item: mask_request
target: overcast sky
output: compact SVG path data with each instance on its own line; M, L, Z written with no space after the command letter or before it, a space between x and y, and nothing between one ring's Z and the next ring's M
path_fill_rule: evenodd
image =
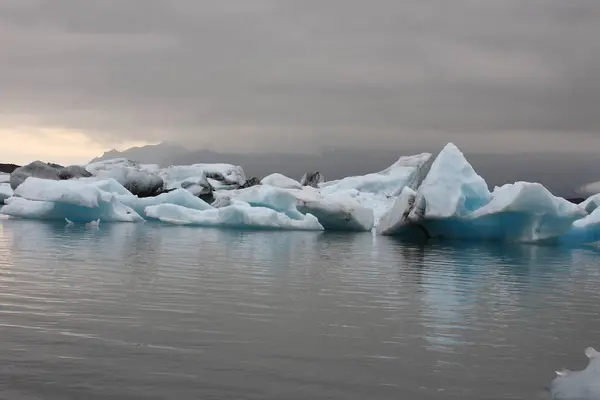
M466 151L539 151L598 152L600 141L600 0L591 0L175 0L0 0L0 161L26 162L34 158L51 158L60 162L82 162L109 148L171 140L222 151L313 151L323 146L338 145L371 148L421 149L453 141Z

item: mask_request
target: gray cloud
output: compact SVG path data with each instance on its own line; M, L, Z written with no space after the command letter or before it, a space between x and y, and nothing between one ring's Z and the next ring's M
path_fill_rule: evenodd
M423 146L452 140L477 141L482 148L492 135L508 137L500 146L561 147L566 143L587 150L600 139L600 53L596 40L600 37L600 3L596 0L489 0L403 0L304 0L207 1L203 0L5 0L0 3L0 88L0 123L30 123L82 130L107 143L116 140L178 140L219 148L238 149L250 146L281 148L292 146L305 150L341 142L350 146Z

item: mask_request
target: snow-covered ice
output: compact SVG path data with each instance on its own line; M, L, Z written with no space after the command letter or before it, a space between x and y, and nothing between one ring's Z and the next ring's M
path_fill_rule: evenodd
M190 179L202 180L206 178L216 188L222 186L233 186L236 188L242 186L246 183L246 178L242 167L229 164L194 164L190 165L172 166L162 169L156 173L166 182L166 187L169 188L181 187L177 184Z
M166 223L187 225L244 229L270 229L293 230L323 230L322 226L314 216L306 215L301 219L293 219L283 213L264 207L255 207L240 201L223 208L200 211L172 204L165 204L147 207L146 215Z
M261 185L267 185L281 188L286 189L301 189L302 185L297 181L282 174L278 173L274 173L264 177L261 181Z
M391 236L396 235L401 236L409 225L408 217L408 213L415 200L416 192L409 187L405 187L390 209L382 216L377 227L377 233L382 235Z
M554 400L596 400L600 399L600 353L590 347L585 350L585 354L589 358L589 362L586 368L580 371L573 371L565 370L557 372L557 377L551 382L550 389L551 398Z

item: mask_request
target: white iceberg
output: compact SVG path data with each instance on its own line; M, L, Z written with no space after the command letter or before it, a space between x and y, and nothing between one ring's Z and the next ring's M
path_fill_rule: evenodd
M236 202L226 207L201 211L189 209L178 205L166 204L146 207L146 216L171 224L242 229L270 229L293 230L324 230L317 219L311 215L306 215L301 219L293 219L286 215L269 208L261 207L253 207L243 202Z
M398 196L404 187L412 181L419 168L423 166L431 157L431 153L423 153L418 155L401 157L392 165L382 171L361 176L357 176L347 177L337 181L327 182L321 185L323 195L327 195L342 191L354 190L365 193L369 193L390 196Z
M429 237L437 238L531 242L557 240L570 231L573 222L585 216L586 212L576 205L553 195L541 184L520 182L495 188L494 192L490 193L486 183L473 169L455 145L449 143L438 155L431 165L428 173L415 194L406 191L384 217L378 230L383 235L401 235L407 233L408 228L417 227ZM416 234L417 230L409 230Z
M1 213L9 216L22 218L52 220L63 220L67 219L74 222L81 222L85 223L98 220L120 222L134 222L143 221L142 217L133 210L119 202L115 195L103 191L87 183L75 180L64 180L58 181L35 178L27 178L15 191L15 196L5 200L6 205L0 209Z
M265 207L284 214L293 219L300 219L309 214L315 216L326 230L349 231L369 231L373 228L374 220L372 210L362 206L351 197L338 194L323 197L318 190L308 187L299 190L295 189L284 189L262 185L245 189L233 191L226 195L219 194L213 205L223 208L236 201L241 201L255 207Z
M142 198L132 195L117 195L116 197L118 201L132 209L140 215L144 215L146 207L164 204L172 204L182 206L189 209L198 210L205 210L214 208L188 191L183 189L178 189L167 193L164 193L154 197L148 197Z
M180 187L181 182L192 179L203 181L205 178L214 188L221 188L232 187L237 188L246 184L246 178L243 170L240 166L236 166L231 164L192 164L194 165L172 166L160 170L158 173L165 182L167 188L171 188Z
M163 179L157 173L161 170L157 165L149 164L141 164L125 159L112 159L89 164L84 168L99 179L107 179L111 178L115 180L125 187L130 192L141 197L155 196L163 191L164 185Z
M550 392L552 400L596 400L600 399L600 353L590 347L585 350L585 354L589 358L589 362L586 368L581 371L574 371L564 370L556 373L558 376L553 380L550 386Z
M342 231L371 231L374 226L374 217L373 210L363 206L353 198L342 194L324 196L308 189L297 191L291 191L297 197L297 208L301 213L314 215L319 221L324 226L325 230Z
M6 173L4 173L0 172L0 183L10 183L10 174Z
M9 183L0 183L0 205L4 204L5 200L13 196L13 191Z
M278 173L274 173L265 177L261 180L261 184L286 189L302 189L302 185L297 181L282 174Z
M596 194L589 197L581 203L580 202L579 207L583 208L587 213L591 213L595 210L600 206L600 194Z

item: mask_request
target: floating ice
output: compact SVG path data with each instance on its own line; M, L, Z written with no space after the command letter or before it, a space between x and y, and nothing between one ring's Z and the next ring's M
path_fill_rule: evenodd
M183 189L179 189L153 197L140 198L132 195L119 195L115 197L123 204L131 208L140 215L144 215L146 207L164 204L172 204L181 206L195 210L203 210L212 209L212 207L208 204L188 191Z
M301 219L293 219L286 215L269 208L259 207L253 207L246 203L236 202L226 207L201 211L189 209L178 205L166 204L146 207L146 215L166 223L213 227L220 227L242 229L271 229L294 230L323 230L322 226L314 216L306 215Z
M207 178L213 187L228 186L233 186L236 188L244 185L246 181L245 175L243 169L239 166L228 164L192 164L194 165L173 166L160 170L159 174L166 183L167 188L177 187L178 183L191 179L202 179Z
M335 182L329 182L321 185L323 195L328 195L340 191L356 190L360 192L377 194L389 196L398 196L404 187L410 182L417 170L427 162L431 156L430 152L417 155L404 157L399 158L394 164L382 171L361 176L357 176L347 177Z
M595 208L590 214L573 222L571 229L560 238L560 243L568 245L575 245L585 243L593 243L600 242L600 208Z
M81 166L73 166L65 167L55 164L51 164L40 161L35 161L27 165L17 168L11 173L10 178L11 188L15 189L28 178L31 177L41 178L51 180L64 180L91 176L91 174Z
M377 227L377 233L382 235L391 236L393 235L400 236L405 233L410 224L408 217L409 211L415 200L416 196L416 192L409 187L405 187L390 209L382 216Z
M10 183L10 174L0 172L0 184L3 183Z
M162 192L164 185L163 179L158 175L159 169L158 165L146 164L141 164L125 159L113 159L89 164L85 168L96 177L102 179L107 179L111 178L117 181L132 193L141 197L147 197L156 195Z
M337 194L324 197L315 189L307 187L300 190L294 189L284 189L262 185L231 192L227 195L219 195L213 205L220 207L228 206L232 201L242 201L256 207L266 207L285 214L292 219L299 219L308 214L315 216L326 230L363 231L368 231L372 229L374 222L372 210L364 207L350 197Z
M583 371L574 371L564 370L556 373L558 376L553 380L550 386L550 392L552 400L596 400L600 399L600 353L590 347L584 351L589 360L588 366Z
M301 189L302 185L297 181L286 176L278 173L274 173L267 176L262 179L261 182L262 185L267 185L287 189Z
M35 219L56 220L68 219L74 222L88 222L96 220L122 222L134 222L143 220L135 211L119 202L113 194L105 192L92 185L76 180L68 180L58 181L35 178L27 178L15 191L16 197L12 197L6 200L6 204L0 211L3 214L16 217Z
M554 196L541 184L520 182L499 187L490 193L486 183L473 169L455 145L449 143L438 155L431 165L428 173L415 194L405 191L382 220L377 231L385 235L399 235L406 234L409 227L419 227L428 237L458 239L512 241L529 242L554 240L569 232L574 221L585 216L586 212L576 205Z
M0 183L0 205L4 204L4 201L9 198L13 196L13 191L9 183Z

